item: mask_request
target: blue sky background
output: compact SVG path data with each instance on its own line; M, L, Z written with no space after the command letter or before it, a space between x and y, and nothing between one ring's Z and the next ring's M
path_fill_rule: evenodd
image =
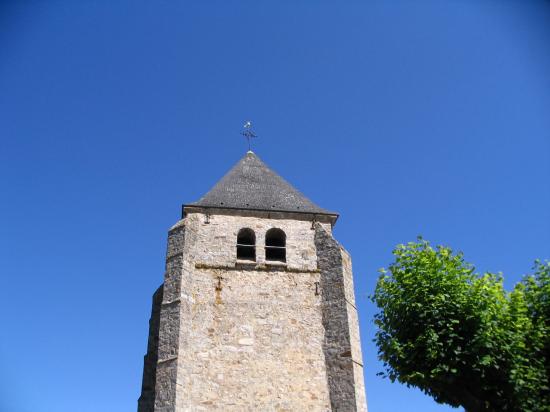
M506 287L511 288L538 258L550 258L550 1L370 1L366 2L248 1L1 1L0 6L0 311L2 319L0 346L0 411L10 412L60 412L135 411L139 395L152 293L162 280L167 229L179 219L181 203L197 200L247 151L240 132L244 120L252 119L260 138L253 144L257 155L319 205L342 213L334 234L352 252L360 317L368 402L370 412L450 410L418 392L375 376L381 369L373 342L375 309L366 296L373 292L378 268L390 263L392 247L420 235L463 251L479 270L504 271Z

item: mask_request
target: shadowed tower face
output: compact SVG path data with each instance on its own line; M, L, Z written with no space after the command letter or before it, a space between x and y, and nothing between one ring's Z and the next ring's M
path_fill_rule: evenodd
M183 218L169 230L164 282L154 294L147 352L145 357L142 390L138 403L138 412L163 411L366 411L366 404L357 312L355 304L350 256L331 235L338 215L318 207L266 166L254 153L249 151L202 199L183 206Z

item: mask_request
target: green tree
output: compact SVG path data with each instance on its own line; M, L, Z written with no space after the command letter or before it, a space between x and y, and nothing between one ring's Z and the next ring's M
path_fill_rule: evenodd
M535 262L534 275L525 277L510 293L504 289L501 275L491 273L477 275L472 265L464 261L463 255L443 246L432 248L428 242L420 238L417 242L397 246L393 253L396 259L387 270L382 269L373 298L379 309L374 321L378 328L375 339L385 370L382 375L410 386L417 387L440 403L463 407L467 412L488 411L550 411L550 262Z

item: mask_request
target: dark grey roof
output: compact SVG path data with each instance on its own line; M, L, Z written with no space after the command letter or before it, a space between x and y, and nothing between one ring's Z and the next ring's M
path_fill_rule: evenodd
M212 189L197 202L189 204L191 206L243 209L297 212L302 213L337 215L337 214L321 208L313 203L260 160L253 152L249 151Z

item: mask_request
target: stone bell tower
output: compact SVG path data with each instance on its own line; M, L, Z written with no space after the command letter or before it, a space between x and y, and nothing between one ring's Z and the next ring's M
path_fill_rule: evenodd
M183 218L169 230L164 282L154 294L147 352L145 356L142 390L138 403L138 412L224 411L366 411L366 403L357 309L355 303L350 256L331 235L338 215L318 207L265 165L253 152L249 151L199 202L183 205Z

